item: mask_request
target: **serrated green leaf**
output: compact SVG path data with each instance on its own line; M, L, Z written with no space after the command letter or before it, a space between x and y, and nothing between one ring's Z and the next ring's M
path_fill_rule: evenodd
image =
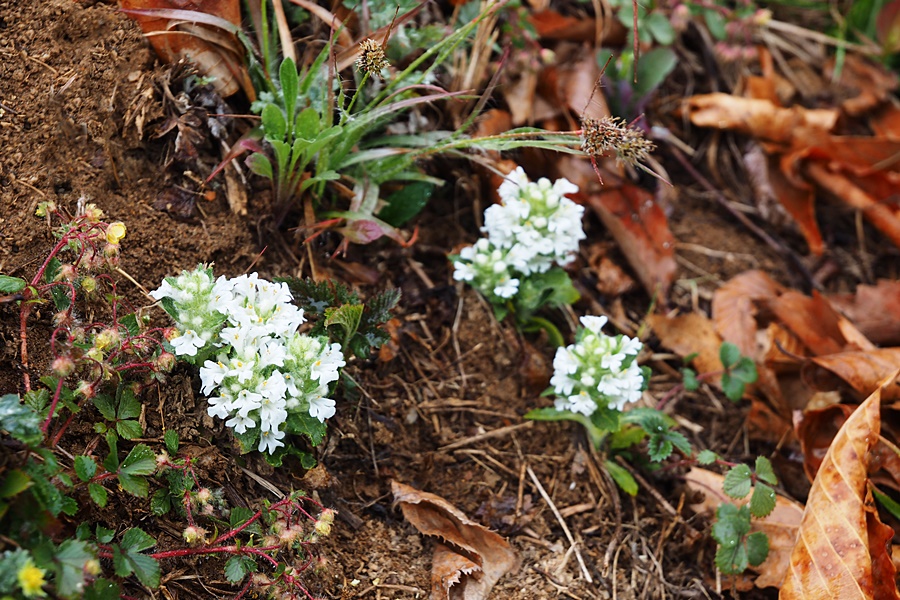
M672 442L667 438L665 434L660 434L654 433L649 436L648 441L648 454L650 459L655 462L661 462L671 455L673 448Z
M116 422L116 431L124 439L129 440L141 437L143 430L139 422L132 420L125 420Z
M115 401L113 397L107 394L98 394L91 399L93 403L103 417L108 421L116 421L116 412Z
M168 490L164 489L159 489L151 496L150 507L154 515L159 516L167 514L171 509L172 504L171 501L171 496Z
M142 407L141 403L135 396L133 391L129 388L120 388L121 392L118 399L118 404L116 414L116 418L120 420L130 419L134 419L140 416Z
M741 542L733 546L720 545L716 552L715 559L715 563L720 572L726 575L737 575L743 573L746 569L748 565L748 558L747 547L745 543Z
M20 469L12 469L6 473L6 476L0 484L0 498L11 498L19 494L29 488L32 483L32 478Z
M769 541L767 535L760 530L749 535L746 540L748 560L749 564L754 566L758 566L766 560L769 552Z
M757 478L766 483L773 485L777 485L778 481L771 462L768 458L762 456L758 456L755 462L755 469Z
M92 537L93 533L91 529L91 525L87 522L83 521L78 524L76 528L76 533L75 538L81 540L86 541Z
M683 383L685 390L690 391L696 391L699 387L700 383L697 379L697 374L693 369L687 368L683 368L682 371Z
M106 528L101 525L97 524L95 530L95 534L96 538L99 543L106 544L111 542L115 535L115 530Z
M120 544L123 549L129 552L140 552L156 545L156 540L140 528L135 527L128 530L124 533Z
M723 342L720 348L719 356L724 368L728 369L735 365L740 360L741 356L740 350L735 344L728 342Z
M48 407L50 401L49 390L44 388L37 390L32 390L26 393L23 398L23 404L36 413L45 415L45 411Z
M101 485L96 483L92 483L87 486L91 498L98 506L102 508L106 506L108 499L108 491Z
M134 313L130 313L122 317L118 322L123 325L131 336L136 336L140 334L141 330L141 325Z
M122 549L117 545L113 545L112 549L113 551L113 565L115 574L120 577L127 577L133 573L133 567Z
M119 600L121 591L119 584L103 578L99 578L86 589L84 595L83 600Z
M29 446L35 446L43 440L44 435L41 429L39 415L33 410L20 402L18 396L13 394L6 394L0 398L0 429L7 431L12 437Z
M752 481L752 474L750 468L743 463L729 469L724 478L723 485L723 490L725 494L733 498L738 499L746 497L750 492Z
M56 516L63 510L63 495L55 485L54 486L41 470L40 467L30 462L25 465L24 470L31 477L32 481L31 494L33 495L39 506L48 511L52 516Z
M290 413L285 425L285 430L291 433L304 435L308 437L313 446L319 445L327 432L327 426L316 418L312 417L307 413Z
M149 484L145 476L136 475L132 475L120 472L118 475L120 485L123 490L130 494L140 498L146 498L149 493Z
M638 485L634 478L628 470L611 460L605 460L604 465L610 476L623 491L631 496L636 496L638 489Z
M776 505L776 494L774 490L766 484L757 482L754 488L749 505L749 509L752 515L757 518L762 518L768 516L774 509Z
M69 516L73 516L77 513L79 508L77 502L72 498L68 496L62 496L61 512Z
M177 431L170 429L165 432L164 437L164 441L166 448L169 453L173 455L177 453L179 446L179 437Z
M226 578L230 583L235 584L243 580L247 574L247 566L241 555L235 555L228 559L226 562L224 571Z
M0 275L0 294L14 294L22 290L26 287L27 283L24 279L4 275Z
M86 542L78 540L70 539L61 543L54 554L53 563L56 576L55 580L56 590L59 595L65 597L72 597L78 594L83 590L85 581L85 563L95 558Z
M74 464L74 468L77 476L81 481L86 482L90 480L95 474L97 469L97 465L94 458L87 456L80 455L75 457Z
M325 328L329 327L333 325L338 325L343 329L344 333L343 337L337 340L345 344L357 332L364 308L362 304L346 304L339 307L326 309Z
M718 455L714 452L710 450L704 450L697 454L697 460L698 464L705 466L712 464L718 459Z
M156 468L156 455L149 447L143 444L137 444L129 453L118 469L119 473L124 473L132 475L149 475L155 472Z
M313 468L317 465L317 461L314 455L308 452L299 451L299 458L302 468L308 470Z

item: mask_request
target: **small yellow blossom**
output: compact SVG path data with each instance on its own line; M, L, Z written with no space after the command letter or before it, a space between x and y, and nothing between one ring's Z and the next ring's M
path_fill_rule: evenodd
M121 222L113 222L107 227L106 234L107 241L111 244L118 244L121 239L125 237L126 233L126 226Z
M44 576L45 571L35 566L32 560L28 559L19 571L17 575L18 582L25 597L43 597L45 594L42 588L45 582Z

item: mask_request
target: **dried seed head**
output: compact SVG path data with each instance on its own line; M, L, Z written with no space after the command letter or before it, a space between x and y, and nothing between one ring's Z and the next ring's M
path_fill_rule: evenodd
M656 146L653 142L645 138L640 130L628 126L624 119L613 117L604 117L600 119L596 119L585 117L582 121L582 151L593 157L602 156L612 151L616 156L617 160L633 166L647 159Z
M360 44L361 53L357 61L357 66L359 70L374 76L381 78L381 70L389 64L382 45L376 41L371 39L365 39Z

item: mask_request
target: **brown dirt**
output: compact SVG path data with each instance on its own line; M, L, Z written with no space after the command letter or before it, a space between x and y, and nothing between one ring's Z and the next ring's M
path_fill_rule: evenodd
M461 510L508 536L523 562L518 572L503 578L491 596L495 599L715 597L710 542L689 535L707 526L701 518L671 515L647 493L634 499L620 493L602 472L602 464L575 425L534 423L477 442L480 434L521 424L523 414L543 401L537 397L548 377L549 354L539 354L506 324L498 324L480 297L452 284L444 254L455 244L474 239L473 210L462 201L435 202L420 221L423 242L405 250L385 243L352 249L347 263L328 263L324 246L315 245L311 256L323 270L352 281L360 269L378 275L380 287L395 285L404 291L392 361L357 361L349 370L360 385L357 397L344 399L318 457L322 467L305 476L297 465L276 471L255 457L238 457L222 427L206 417L197 381L182 370L146 402L146 441L158 449L163 430L174 427L212 485L223 487L231 503L253 506L274 496L246 473L252 471L281 490L308 489L339 509L341 518L323 549L331 567L309 579L312 592L328 598L423 598L429 591L431 541L420 536L391 505L390 480L394 479L443 496ZM252 267L264 277L304 274L295 239L283 238L260 257L264 198L251 196L248 216L233 215L221 191L215 200L202 203L202 218L184 223L152 207L166 180L165 142L140 139L136 127L160 118L159 68L136 26L111 5L58 0L0 3L0 272L29 279L52 245L52 235L33 212L38 202L51 199L72 210L82 196L127 225L121 269L147 290L157 287L162 278L203 262L216 262L217 274L236 275ZM707 287L752 266L786 278L783 261L699 195L686 193L671 216L673 232L683 246L682 279L673 292L674 304L690 308L692 279ZM163 564L166 598L233 597L217 560ZM176 547L183 524L171 519L154 519L139 501L119 499L106 510L84 511L77 520L98 521L121 529L136 521L158 538L161 548ZM713 410L705 397L687 395L678 409L704 426L702 446L727 449L743 419L738 409ZM22 392L15 309L0 305L0 393ZM587 584L555 518L523 472L530 465L575 533L595 583ZM49 317L39 313L32 319L32 371L45 372L50 353L39 345ZM621 314L639 323L649 299L637 292L623 299ZM683 497L674 477L656 477L651 484L676 507ZM74 454L90 443L94 433L73 429L61 445ZM150 305L139 289L123 279L122 288L136 304ZM589 223L594 241L606 236L598 222Z

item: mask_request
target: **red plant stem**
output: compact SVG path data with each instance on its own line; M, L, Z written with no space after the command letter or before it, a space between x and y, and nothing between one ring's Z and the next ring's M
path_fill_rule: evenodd
M46 434L49 428L49 425L52 419L60 398L64 379L61 376L58 380L57 386L49 409L47 417L41 428L43 433Z
M227 546L206 546L194 548L185 548L160 552L149 555L152 558L158 560L203 554L214 554L225 553L237 555L248 554L252 554L261 557L273 566L277 568L279 564L277 560L265 553L265 551L272 551L277 549L281 546L270 546L258 548L246 546L229 545Z
M249 590L253 582L252 579L248 579L248 580L238 594L233 600L239 600L245 596Z

